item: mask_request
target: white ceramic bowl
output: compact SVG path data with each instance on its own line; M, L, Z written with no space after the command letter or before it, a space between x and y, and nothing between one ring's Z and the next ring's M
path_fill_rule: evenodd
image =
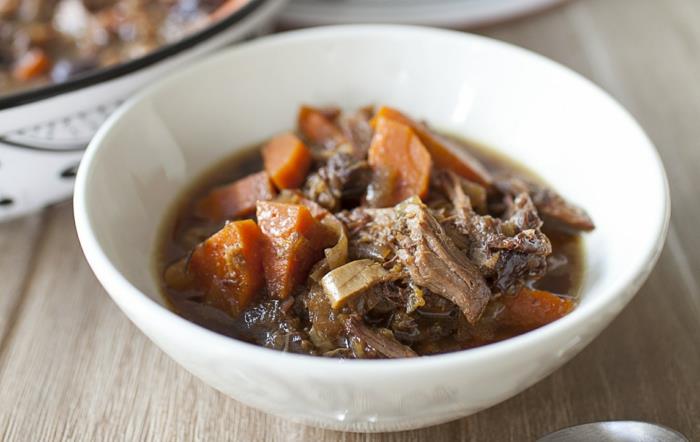
M51 84L13 94L0 96L0 221L24 215L69 197L72 193L76 169L86 146L100 125L118 105L144 86L180 68L225 45L267 32L272 19L283 7L287 0L250 0L247 4L226 18L186 37L179 41L159 48L143 57L124 63L92 71L61 84Z
M109 119L90 144L78 175L75 198L76 227L87 259L102 284L127 316L168 355L211 386L252 407L311 425L349 431L386 431L422 427L469 415L515 395L560 367L599 334L632 298L649 273L663 246L669 215L668 189L664 171L654 147L631 117L605 93L576 74L533 53L489 39L455 32L402 26L350 26L313 29L267 37L230 50L158 83L128 102ZM449 131L485 142L532 167L566 196L588 209L599 228L585 238L587 268L580 307L564 318L525 335L478 349L408 360L344 361L276 352L218 335L176 316L165 307L152 266L155 240L164 216L183 186L232 151L293 127L299 103L338 104L351 109L372 102L390 104Z

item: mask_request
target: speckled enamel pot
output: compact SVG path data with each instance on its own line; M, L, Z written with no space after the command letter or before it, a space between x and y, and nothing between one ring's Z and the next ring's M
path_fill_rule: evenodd
M516 395L563 365L596 337L630 301L650 272L663 246L670 214L668 188L663 167L652 144L630 115L603 91L570 70L530 52L489 39L456 32L402 26L343 26L307 30L267 37L234 48L149 87L115 113L92 140L78 175L74 204L78 234L88 262L113 300L148 337L181 365L213 387L250 406L310 425L349 431L390 431L428 426L469 415ZM484 347L442 355L396 360L338 360L277 352L219 335L178 317L167 308L159 289L160 281L152 266L159 226L180 191L199 174L233 152L293 127L299 104L337 104L350 109L377 102L397 107L442 129L490 145L535 170L566 197L586 208L596 222L597 230L585 236L586 266L580 304L571 314L535 331ZM644 206L644 216L629 217Z
M242 40L265 32L272 19L284 4L286 0L251 0L248 4L227 18L174 44L164 46L144 57L124 64L92 72L68 82L34 89L25 92L0 97L0 221L23 215L71 196L76 170L85 148L98 128L118 105L142 87L170 72L188 64L208 53L229 43Z

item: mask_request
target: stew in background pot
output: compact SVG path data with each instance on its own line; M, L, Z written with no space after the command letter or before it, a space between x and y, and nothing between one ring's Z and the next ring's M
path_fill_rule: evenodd
M0 95L50 83L61 83L88 71L121 63L143 56L163 45L175 42L217 20L229 15L249 0L0 0Z

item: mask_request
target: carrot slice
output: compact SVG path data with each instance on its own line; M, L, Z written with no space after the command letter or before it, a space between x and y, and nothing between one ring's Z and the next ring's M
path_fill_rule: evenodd
M410 127L394 120L383 118L379 118L376 123L374 133L368 155L368 161L378 174L396 175L394 188L391 193L391 198L386 198L385 204L394 205L411 196L417 195L423 199L427 194L432 163L430 154Z
M298 118L298 126L301 133L308 141L323 146L328 149L332 149L346 141L346 139L342 132L326 115L322 110L317 109L307 106L302 106L299 111Z
M262 149L262 153L265 169L273 182L280 189L298 188L303 182L309 170L312 160L311 153L301 140L292 133L286 133L277 136L270 140Z
M463 177L487 187L491 185L493 181L491 175L483 165L475 158L467 152L454 146L450 145L451 143L430 131L425 125L414 120L397 110L386 106L381 106L371 121L371 125L376 129L378 122L382 119L389 119L409 126L413 129L430 153L435 163L438 167L451 170Z
M505 296L501 298L504 306L505 307L498 320L500 325L515 328L521 330L531 330L542 326L561 318L573 310L575 304L570 300L546 291L523 288L514 296Z
M248 0L227 0L211 13L209 16L210 21L217 21L227 17L245 5L250 1Z
M252 215L255 213L257 201L266 201L275 197L276 192L267 173L259 172L240 179L230 184L216 188L196 203L195 214L200 217L216 222Z
M288 297L296 285L304 281L312 265L323 257L324 249L333 245L338 240L337 234L328 227L318 221L307 207L300 205L270 202L258 202L257 207L257 218L265 240L263 248L263 267L269 295L283 300Z
M45 73L49 69L51 62L47 54L41 48L33 48L22 56L17 63L12 71L13 75L17 80L26 81Z
M211 305L235 316L245 309L264 286L262 267L262 253L261 248L263 241L262 234L257 224L251 220L243 220L229 223L220 230L194 249L190 259L188 268L195 280L197 287L205 291L205 301Z

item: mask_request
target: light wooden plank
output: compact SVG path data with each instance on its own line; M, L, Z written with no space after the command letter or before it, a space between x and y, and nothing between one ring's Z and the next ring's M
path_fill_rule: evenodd
M700 149L698 119L700 112L700 90L697 86L700 69L700 3L693 0L673 0L666 2L639 2L628 0L612 2L607 11L592 7L587 13L596 27L593 31L605 42L607 63L616 71L620 79L613 84L606 85L631 111L639 120L659 149L669 177L674 215L672 219L673 229L670 245L683 263L679 270L680 275L697 296L699 284L697 274L700 269L700 236L695 233L696 221L700 213L697 194L699 180L697 170L700 163Z
M30 272L33 253L41 246L37 243L39 236L40 228L43 216L39 214L31 217L0 224L0 273L2 281L0 285L0 352L2 351L4 339L14 321L16 313L21 306L23 288Z

